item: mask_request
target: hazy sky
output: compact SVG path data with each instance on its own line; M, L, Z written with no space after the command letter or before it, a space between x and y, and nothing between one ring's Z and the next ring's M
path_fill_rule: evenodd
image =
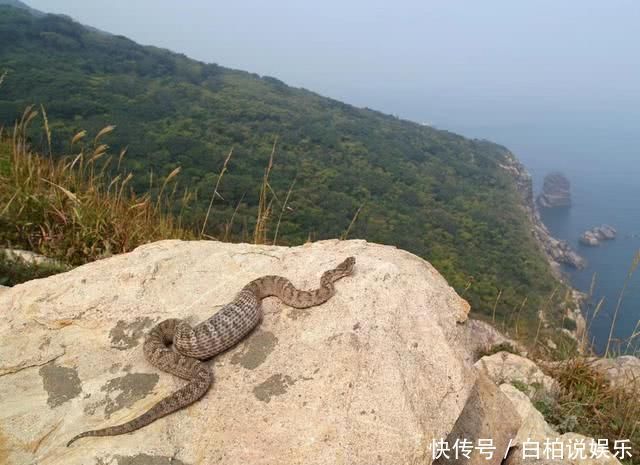
M640 2L633 0L444 0L440 1L418 0L325 0L321 1L253 0L216 1L206 0L179 1L156 0L26 0L31 6L48 12L65 13L84 23L143 43L169 48L200 60L277 77L285 82L361 106L367 106L414 120L446 125L507 124L542 117L559 119L603 112L611 116L640 104Z

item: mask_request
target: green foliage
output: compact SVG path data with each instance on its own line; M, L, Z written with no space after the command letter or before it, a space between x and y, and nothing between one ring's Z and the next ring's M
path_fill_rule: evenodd
M529 386L525 383L521 381L517 380L514 380L510 382L515 388L524 393L527 394L529 393Z
M563 322L563 326L564 328L569 330L570 331L575 331L577 328L577 324L575 320L570 318L565 318Z
M7 176L10 171L10 166L11 148L10 144L6 143L0 143L0 176Z
M556 426L563 422L561 418L560 420L555 416L555 412L557 408L555 401L547 397L542 397L544 398L537 399L532 402L534 406L545 418L549 422L556 425ZM565 432L573 432L571 431L562 431Z
M279 140L268 188L274 196L273 212L280 212L281 202L293 180L297 180L278 230L279 243L288 244L342 236L358 211L358 218L349 231L349 237L395 245L428 259L470 303L475 313L492 314L498 291L503 291L495 313L496 321L506 321L528 295L528 301L519 319L530 320L557 283L533 239L511 176L500 167L510 155L506 148L484 141L474 140L326 98L303 89L289 87L276 79L197 62L184 56L83 27L68 18L54 15L36 17L15 9L0 6L0 67L8 71L0 96L0 124L10 125L29 103L45 105L54 137L52 153L69 153L69 139L83 128L94 134L107 123L118 125L109 140L115 153L128 146L124 167L135 174L131 186L139 193L158 194L159 185L148 181L150 175L167 174L180 165L182 181L194 192L194 203L182 213L199 231L207 210L217 178L229 149L234 151L210 216L208 236L245 241L256 228L264 170L276 136ZM30 141L48 154L47 137L33 130ZM274 230L265 230L261 237L271 240Z

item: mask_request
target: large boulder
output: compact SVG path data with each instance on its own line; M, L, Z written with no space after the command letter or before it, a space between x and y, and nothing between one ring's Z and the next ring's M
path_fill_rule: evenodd
M472 416L478 413L470 405L477 402L477 375L456 342L470 308L429 263L405 251L360 241L322 241L293 248L210 242L165 241L146 245L126 254L95 262L62 274L22 284L0 294L0 464L225 464L430 464L432 443L450 434L464 409ZM143 357L141 343L152 324L175 316L197 322L207 318L229 300L249 281L266 273L288 276L301 288L316 288L320 274L352 254L357 260L354 274L337 282L337 295L321 306L303 310L290 308L274 297L264 300L265 315L260 327L237 346L209 362L215 375L214 387L199 401L133 433L117 437L85 438L67 448L65 442L81 431L127 422L185 383L151 366Z
M571 206L571 189L570 182L562 173L554 172L545 176L544 180L542 193L537 198L538 205L543 208L552 208L567 207Z
M485 465L489 463L501 464L509 449L512 440L518 432L522 422L515 409L510 403L507 397L486 374L480 371L477 380L465 406L451 432L446 439L445 445L451 450L448 454L442 454L434 461L432 465ZM493 449L491 456L481 452L482 441L491 440L490 445ZM467 456L461 453L461 447L455 447L467 441L474 447Z
M561 435L554 430L545 420L541 413L535 408L528 396L510 384L501 384L500 389L514 406L520 421L520 428L512 439L510 452L503 465L620 465L620 461L613 454L604 448L598 448L595 439L574 433L565 433Z

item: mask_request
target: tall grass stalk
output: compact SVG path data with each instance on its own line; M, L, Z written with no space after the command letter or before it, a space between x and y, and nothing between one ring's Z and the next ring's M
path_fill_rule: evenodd
M15 125L11 138L0 139L0 143L11 148L7 171L0 174L0 237L4 243L34 251L68 264L77 265L116 253L127 252L141 244L160 239L194 237L190 232L179 227L175 218L160 208L161 198L153 204L149 195L138 196L127 188L134 176L130 173L124 177L121 172L109 179L107 172L112 159L101 139L114 129L109 125L96 135L92 148L87 153L81 144L87 133L82 130L71 139L71 147L80 150L71 156L58 158L42 157L31 149L27 135L29 125L39 113L29 106ZM165 185L179 173L175 170L165 180Z
M498 293L495 301L493 306L492 313L492 324L496 325L495 324L495 318L497 306L501 297L503 291L500 289Z
M223 166L218 176L209 204L202 226L200 233L201 236L203 236L205 232L214 201L217 195L219 197L218 188L222 179L224 175L227 170L227 167L233 153L233 147L229 152L223 164Z
M41 110L43 117L44 126L45 132L47 138L48 146L48 153L49 157L52 157L52 151L51 132L47 116L45 109L43 105L41 105Z
M635 271L640 263L640 251L639 249L632 261L632 263L629 269L622 288L620 293L618 297L617 303L614 312L613 319L611 324L608 338L604 356L605 358L608 356L615 326L617 320L617 316L622 303L623 297L627 287Z
M246 194L244 192L241 198L238 202L234 210L230 219L225 225L225 232L223 238L224 241L228 241L230 239L230 235L233 227L234 221L241 204Z
M529 296L525 296L517 312L516 316L515 327L515 332L517 338L519 335L519 331L520 315L526 304Z
M640 319L639 319L636 324L632 333L628 340L626 348L625 353L629 354L630 352L631 344L636 337L640 336Z
M342 240L346 240L360 213L364 206L365 206L366 202L363 202L357 210L352 218L350 223L345 231L342 235L340 239Z
M283 204L280 213L276 227L273 240L273 245L277 245L278 234L282 218L288 203L291 194L294 186L296 182L296 178L294 178L288 190Z
M587 321L587 326L583 334L583 337L581 342L582 346L582 347L586 347L586 343L585 339L588 335L590 332L591 327L596 317L599 313L602 308L603 304L605 300L603 296L594 309L594 311L592 315Z
M263 180L260 191L259 199L256 222L254 233L254 244L263 244L267 243L267 232L268 224L272 211L272 206L273 202L276 198L275 194L271 188L269 181L270 174L273 167L273 161L277 144L277 137L274 141L268 164L264 172ZM271 192L271 197L269 197L269 192Z
M544 312L549 306L552 302L558 290L558 287L556 287L551 294L547 301L543 305L540 309L538 313L539 322L537 327L536 334L535 338L533 342L533 347L535 348L537 344L539 337L540 332L544 319Z

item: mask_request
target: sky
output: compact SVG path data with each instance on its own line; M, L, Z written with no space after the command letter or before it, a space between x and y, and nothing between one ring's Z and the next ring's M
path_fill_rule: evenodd
M640 107L640 2L633 0L482 0L394 0L324 0L320 2L284 0L185 1L149 0L26 0L29 5L42 11L67 14L80 22L133 39L139 43L167 48L197 59L278 78L289 84L360 106L366 106L416 121L442 126L523 125L541 118L560 121L569 117L596 121L599 115L615 118Z

